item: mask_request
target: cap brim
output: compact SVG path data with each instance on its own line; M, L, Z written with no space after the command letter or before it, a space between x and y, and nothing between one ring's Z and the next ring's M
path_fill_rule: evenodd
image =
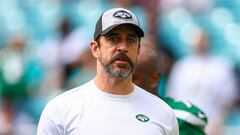
M144 37L144 33L142 29L138 26L134 24L130 23L125 23L121 24L116 24L109 27L100 33L100 35L105 35L112 30L121 25L130 25L133 29L134 27L134 29L139 36L140 37Z

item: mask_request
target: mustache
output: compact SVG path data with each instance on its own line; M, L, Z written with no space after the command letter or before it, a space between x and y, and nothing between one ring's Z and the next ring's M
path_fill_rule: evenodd
M127 61L129 64L133 66L133 63L131 59L124 53L120 53L118 54L112 58L113 59L109 62L112 63L116 61L116 60Z

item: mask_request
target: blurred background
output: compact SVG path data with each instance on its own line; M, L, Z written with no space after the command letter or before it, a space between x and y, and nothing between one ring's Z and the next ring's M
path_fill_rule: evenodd
M207 130L208 134L213 135L237 135L240 131L240 12L240 0L122 0L0 0L0 126L0 135L32 135L36 134L38 120L45 105L51 98L67 90L82 84L94 77L95 73L95 60L92 56L89 50L89 42L93 39L93 35L96 21L103 11L110 8L119 6L127 8L133 11L139 18L140 23L145 33L145 37L144 42L150 43L159 53L162 64L162 74L159 89L160 96L170 96L180 100L189 100L205 111L209 118L209 126Z

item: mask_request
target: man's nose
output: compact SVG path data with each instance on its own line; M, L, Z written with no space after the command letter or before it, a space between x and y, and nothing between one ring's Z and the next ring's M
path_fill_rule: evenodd
M127 46L127 42L125 41L124 41L120 43L117 49L118 52L126 52L124 53L128 52Z

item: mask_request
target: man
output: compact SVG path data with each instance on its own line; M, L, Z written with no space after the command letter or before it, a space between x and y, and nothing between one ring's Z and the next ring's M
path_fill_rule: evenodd
M203 29L199 29L200 34L196 38L198 42L192 45L193 49L192 53L178 60L173 66L171 72L168 82L166 95L178 100L187 100L191 102L196 105L204 111L208 118L208 123L206 127L206 133L210 135L219 135L223 133L228 116L231 112L233 108L233 104L236 99L236 93L237 89L236 84L236 78L234 72L234 66L231 60L226 57L222 55L217 55L211 52L211 44L209 44L209 38L207 34Z
M161 68L159 57L152 47L142 43L138 61L137 63L135 72L133 76L133 82L137 85L151 93L158 96L158 86L160 78ZM200 109L188 102L184 102L176 101L170 98L164 98L164 101L173 108L178 120L179 130L180 135L205 135L204 129L207 123L207 119L205 115Z
M38 127L38 135L123 135L178 135L178 127L176 117L170 107L160 99L138 87L132 83L132 77L140 47L140 40L144 35L144 33L140 27L137 17L129 10L122 8L114 8L104 12L99 19L96 25L96 29L94 35L94 40L91 42L90 47L93 55L97 60L97 69L95 78L83 85L72 90L65 92L48 103L41 115Z

